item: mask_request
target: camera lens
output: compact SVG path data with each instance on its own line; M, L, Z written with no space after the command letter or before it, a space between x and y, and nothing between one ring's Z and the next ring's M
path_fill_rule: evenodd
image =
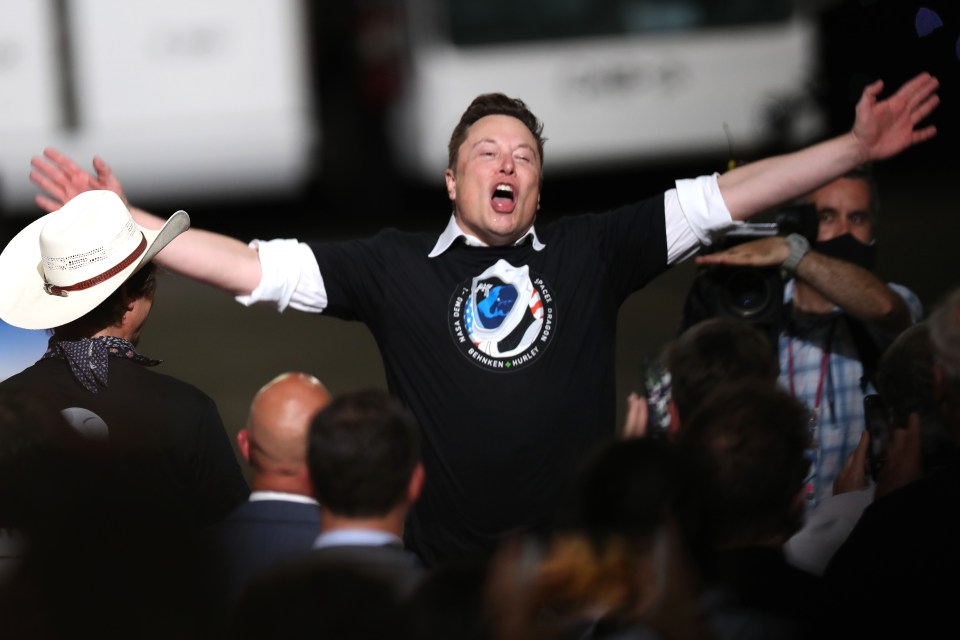
M723 289L723 303L727 310L736 317L749 318L761 313L771 303L773 294L771 284L761 271L754 269L735 269L726 278Z

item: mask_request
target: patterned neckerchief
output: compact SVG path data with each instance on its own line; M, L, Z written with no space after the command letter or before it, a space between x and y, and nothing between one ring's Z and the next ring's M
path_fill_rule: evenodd
M102 336L94 338L83 338L77 341L59 340L54 335L50 340L47 351L41 359L62 358L66 360L71 371L80 384L92 393L98 393L99 386L108 387L108 365L110 357L125 358L146 366L155 366L163 361L148 358L140 354L131 342L115 336Z

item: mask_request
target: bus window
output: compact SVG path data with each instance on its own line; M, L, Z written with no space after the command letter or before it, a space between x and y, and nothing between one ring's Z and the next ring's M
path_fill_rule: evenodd
M512 0L486 0L481 3L470 0L446 0L450 39L456 46L465 46L624 35L660 34L675 31L749 25L785 21L790 18L792 7L791 0L678 0L529 0L521 13L516 10L517 4Z

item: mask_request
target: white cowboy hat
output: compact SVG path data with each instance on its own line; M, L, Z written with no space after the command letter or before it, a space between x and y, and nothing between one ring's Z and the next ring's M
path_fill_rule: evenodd
M72 321L94 309L178 235L190 227L189 215L181 210L173 214L159 231L146 229L136 223L118 195L110 191L99 190L80 193L58 210L32 222L12 239L0 255L0 319L13 326L28 329L43 329L56 327Z

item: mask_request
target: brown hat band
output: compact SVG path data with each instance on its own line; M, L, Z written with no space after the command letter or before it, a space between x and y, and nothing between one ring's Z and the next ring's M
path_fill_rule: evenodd
M139 257L143 254L147 246L147 238L141 233L142 238L140 243L136 249L125 259L110 269L92 278L70 285L60 286L54 285L48 282L44 284L44 289L48 294L62 297L66 297L68 292L87 289L109 279L122 271L135 261Z

